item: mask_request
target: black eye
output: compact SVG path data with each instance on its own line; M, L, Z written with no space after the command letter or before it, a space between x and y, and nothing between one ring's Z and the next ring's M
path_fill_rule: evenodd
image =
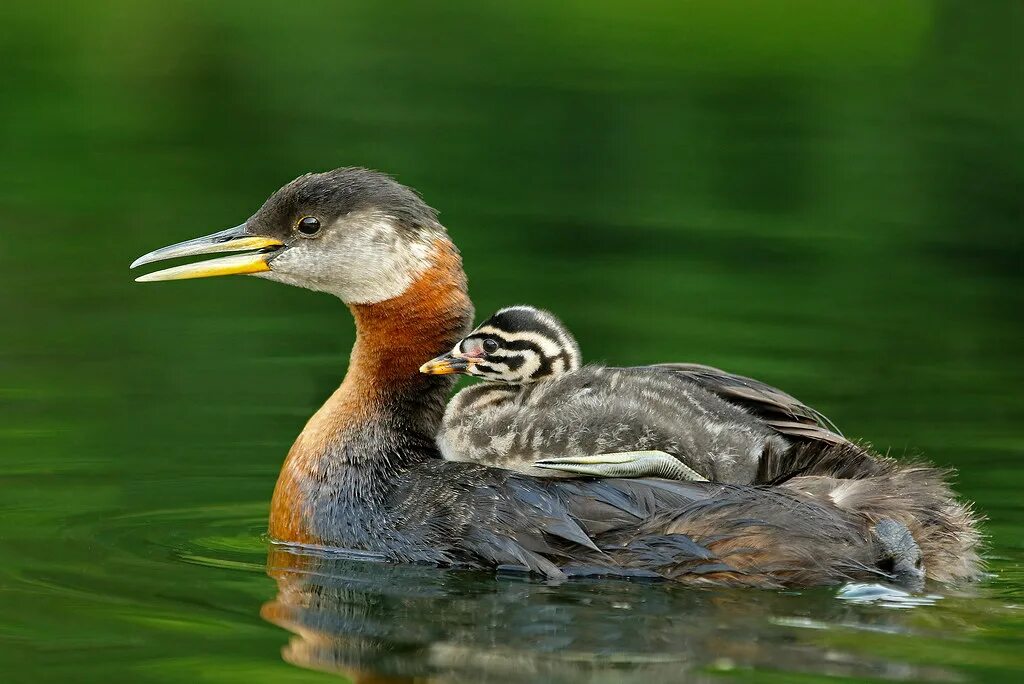
M482 343L484 351L488 353L492 353L498 350L499 346L496 340L491 338L487 338Z
M316 217L308 216L301 219L298 223L297 227L299 232L306 237L312 237L318 234L322 228L320 222Z

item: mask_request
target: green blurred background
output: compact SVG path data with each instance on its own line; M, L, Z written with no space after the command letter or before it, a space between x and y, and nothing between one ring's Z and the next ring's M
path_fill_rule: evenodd
M276 592L264 571L266 510L278 467L294 435L343 374L353 332L346 310L329 297L242 278L148 286L134 284L127 263L152 248L240 223L277 187L301 173L352 164L382 169L423 192L462 249L478 315L521 301L552 308L573 328L589 360L622 364L691 359L776 383L830 415L846 432L897 454L915 453L960 470L958 489L987 515L993 580L962 595L938 587L934 604L903 612L871 606L852 611L831 594L774 601L743 623L744 641L801 643L799 656L781 665L740 650L726 664L710 645L685 665L686 676L785 682L790 675L1005 681L1021 668L1024 531L1023 483L1024 363L1024 6L1021 2L819 0L704 2L209 2L16 2L0 6L0 293L0 655L5 681L303 681L324 676L283 662L278 651L290 634L259 619L259 606ZM511 643L524 662L537 657L530 625L503 630L501 620L425 629L423 620L509 586L442 573L448 596L408 609L400 587L433 580L400 576L391 582L405 610L379 609L371 617L389 628L375 638L393 658L397 645ZM418 651L400 662L366 657L370 671L449 678ZM572 625L610 615L597 611L551 628L582 654L600 650ZM558 591L525 585L540 624L562 611ZM628 588L647 630L665 627L640 606L669 590ZM570 667L566 681L617 681L623 671ZM721 624L718 601L698 602L687 619ZM506 680L484 664L465 681ZM849 625L882 624L888 640ZM735 599L741 607L767 600L749 592ZM856 666L835 672L836 651ZM371 606L380 588L354 594Z

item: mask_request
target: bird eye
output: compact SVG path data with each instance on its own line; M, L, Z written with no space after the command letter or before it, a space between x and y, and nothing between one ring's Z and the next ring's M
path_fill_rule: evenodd
M298 222L297 227L300 234L306 237L314 237L320 232L321 228L320 222L316 217L308 216L303 218Z
M498 350L499 346L496 340L491 338L487 338L482 343L484 351L487 353L492 353Z

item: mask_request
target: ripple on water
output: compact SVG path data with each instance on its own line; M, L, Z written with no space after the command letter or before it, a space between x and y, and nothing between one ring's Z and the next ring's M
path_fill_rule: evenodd
M221 602L221 598L202 595L201 584L218 577L185 569L187 565L244 572L249 577L265 573L265 504L241 504L136 510L126 513L103 511L66 518L61 526L57 544L34 550L20 559L15 571L20 585L46 599L62 597L105 606L124 605L129 620L138 620L148 613L188 621L186 602L193 601Z
M66 541L87 543L94 549L98 547L122 559L133 559L141 563L175 561L199 565L261 573L265 572L266 534L266 506L262 503L251 503L138 510L129 513L82 517L70 520L63 530L62 536Z
M944 597L936 594L913 594L893 586L877 583L849 583L840 589L837 595L838 599L857 604L872 604L887 608L906 609L924 606L932 606Z

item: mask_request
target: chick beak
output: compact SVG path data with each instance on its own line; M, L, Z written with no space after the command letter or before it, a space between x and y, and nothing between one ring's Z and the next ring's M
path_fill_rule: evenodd
M186 279L238 274L254 274L270 271L269 259L285 245L276 238L251 235L244 224L239 226L158 249L139 257L131 264L130 268L167 259L230 252L242 252L246 253L202 261L169 268L137 277L136 282L143 282Z
M435 358L422 365L419 369L421 373L433 375L443 375L461 373L465 373L468 369L473 359L456 353L448 353Z

